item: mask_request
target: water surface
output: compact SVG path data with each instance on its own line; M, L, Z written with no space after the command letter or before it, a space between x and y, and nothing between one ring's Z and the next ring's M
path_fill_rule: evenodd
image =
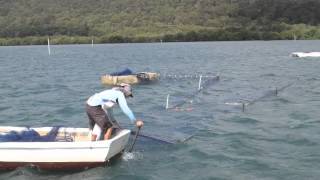
M155 43L151 44L121 44L89 45L52 45L50 57L45 46L32 46L0 47L0 125L23 126L52 126L59 125L77 127L87 127L87 119L84 109L84 103L89 96L106 88L100 84L100 75L121 70L128 67L135 71L155 71L161 73L161 80L154 84L134 86L134 97L127 102L138 118L145 120L145 126L141 132L173 141L193 136L188 142L168 145L143 138L138 139L132 158L119 159L109 167L100 167L73 173L65 172L59 173L39 172L26 168L21 168L14 171L0 173L0 179L117 179L122 180L198 179L204 180L215 179L298 179L318 179L320 175L320 152L319 137L320 121L319 115L320 99L320 78L319 74L320 58L298 59L289 56L292 51L319 51L320 41L248 41L242 42ZM197 93L199 75L215 75L220 73L220 81L210 83ZM134 129L127 117L116 109L117 118L124 126ZM180 109L165 110L166 98L170 93L170 107L179 102L185 102ZM241 103L250 103L243 113ZM183 78L182 75L190 75L190 78ZM168 78L175 74L177 78ZM208 80L203 78L203 83Z

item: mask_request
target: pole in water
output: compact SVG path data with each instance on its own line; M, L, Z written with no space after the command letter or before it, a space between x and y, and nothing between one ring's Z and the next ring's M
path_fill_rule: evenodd
M170 94L167 95L166 104L166 109L169 109L169 100Z
M93 38L92 40L92 49L94 45L94 43Z
M48 36L48 52L49 56L51 54L50 45L50 41Z
M278 96L278 89L276 87L275 91L275 95Z
M245 103L242 103L242 112L246 111L245 110Z
M128 152L132 152L133 148L135 144L140 131L141 127L138 127L138 129L134 137L133 143L132 144Z
M202 90L201 89L201 87L202 75L200 75L198 87L198 91Z

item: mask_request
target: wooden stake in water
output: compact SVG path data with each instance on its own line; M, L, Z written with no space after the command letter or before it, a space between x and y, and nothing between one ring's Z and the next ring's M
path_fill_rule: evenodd
M48 37L48 54L51 55L50 45L50 41Z
M201 90L202 76L203 75L200 75L198 88L199 92Z
M138 127L138 129L134 137L133 142L128 152L132 152L133 148L135 144L140 131L141 127Z
M245 103L242 103L242 112L246 111L245 110Z
M166 105L166 109L170 108L169 107L169 100L170 94L167 95Z

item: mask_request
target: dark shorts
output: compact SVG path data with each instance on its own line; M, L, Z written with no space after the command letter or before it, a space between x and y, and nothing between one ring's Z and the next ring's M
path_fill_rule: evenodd
M112 127L112 125L108 118L108 117L104 111L101 106L89 106L87 103L86 105L86 112L89 119L89 128L92 130L95 124L97 124L104 130L108 129L108 128Z

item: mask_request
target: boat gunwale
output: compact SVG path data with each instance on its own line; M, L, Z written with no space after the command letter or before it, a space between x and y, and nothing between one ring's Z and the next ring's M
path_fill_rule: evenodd
M113 142L125 135L130 133L131 131L128 129L121 129L115 136L108 140L92 141L88 138L88 140L86 141L43 141L39 142L39 141L30 142L14 141L0 142L0 150L11 149L17 149L21 148L26 149L71 149L88 148L92 149L93 148L109 148L112 143ZM59 132L66 133L78 133L78 132L87 134L90 130L87 128L80 128L60 127L64 129L59 130ZM5 126L0 126L0 131L8 127L8 132L11 130L23 130L24 128L25 127ZM37 128L31 127L33 128L28 128L34 130L38 132L40 130L47 129L49 130L53 127L35 127ZM72 131L67 131L67 130L71 130Z

